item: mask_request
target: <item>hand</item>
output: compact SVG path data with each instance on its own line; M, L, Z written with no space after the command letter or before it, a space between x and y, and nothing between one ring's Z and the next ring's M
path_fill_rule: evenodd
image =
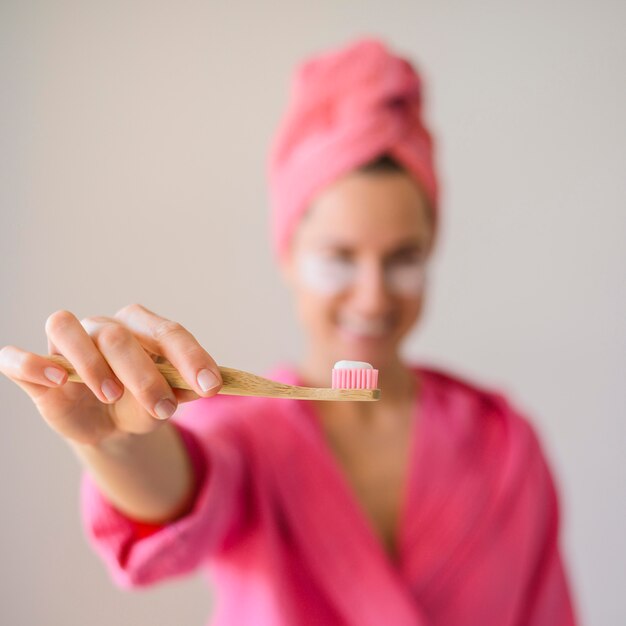
M62 354L72 365L86 384L67 382L67 373L53 362L43 357L13 346L5 346L0 351L0 371L17 384L31 397L40 413L49 425L63 437L79 444L97 445L108 438L152 432L175 412L178 403L215 395L221 387L221 377L215 361L200 345L191 333L179 324L159 316L137 303L121 308L113 317L95 316L79 320L69 311L61 310L54 313L47 319L45 327L49 354ZM172 389L154 364L161 356L171 362L195 391Z

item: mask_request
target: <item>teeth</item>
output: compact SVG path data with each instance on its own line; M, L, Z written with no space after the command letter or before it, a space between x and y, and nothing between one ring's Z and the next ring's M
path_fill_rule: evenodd
M380 337L386 334L390 330L390 325L388 321L383 319L372 320L368 320L356 318L344 318L340 320L340 326L348 332L359 335L369 337Z

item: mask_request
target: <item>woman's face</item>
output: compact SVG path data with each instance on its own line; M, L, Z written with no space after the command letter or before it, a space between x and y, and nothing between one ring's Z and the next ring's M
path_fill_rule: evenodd
M331 361L342 359L363 360L381 368L397 359L399 344L418 318L423 304L426 263L430 250L433 234L431 218L423 197L417 185L409 175L402 172L354 172L329 186L316 199L298 227L284 269L295 296L297 312L316 356Z

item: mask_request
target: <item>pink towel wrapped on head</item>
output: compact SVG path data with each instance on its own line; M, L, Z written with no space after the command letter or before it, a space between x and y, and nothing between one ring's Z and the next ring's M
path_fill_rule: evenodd
M419 75L409 62L393 54L378 40L366 39L334 52L316 57L302 64L296 73L289 105L270 156L270 190L273 213L273 242L278 257L284 254L297 223L317 193L339 177L384 154L391 156L415 177L436 215L438 194L434 164L432 138L422 121L422 87Z

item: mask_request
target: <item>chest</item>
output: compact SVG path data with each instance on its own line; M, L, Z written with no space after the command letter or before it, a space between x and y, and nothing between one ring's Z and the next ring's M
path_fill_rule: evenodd
M409 473L413 428L411 413L408 409L403 414L376 419L366 422L355 421L337 416L323 420L324 433L329 446L355 498L374 531L389 554L394 555L396 551L397 533L403 506L406 483Z

